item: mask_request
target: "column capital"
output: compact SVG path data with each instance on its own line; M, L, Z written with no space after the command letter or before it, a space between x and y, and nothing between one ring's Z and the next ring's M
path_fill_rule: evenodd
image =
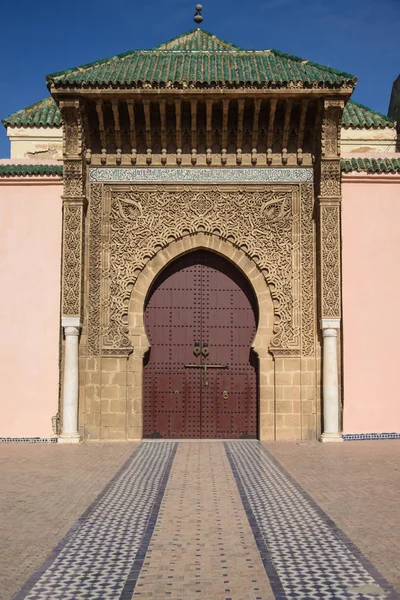
M340 329L341 325L341 319L339 318L322 318L320 321L320 325L322 330L329 329Z
M82 321L81 317L63 316L61 318L61 324L64 329L67 328L76 328L80 329L82 326Z

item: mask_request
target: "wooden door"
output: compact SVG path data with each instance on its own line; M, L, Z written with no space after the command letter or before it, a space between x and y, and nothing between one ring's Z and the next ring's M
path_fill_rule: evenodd
M205 251L198 251L184 256L165 269L152 288L146 305L145 322L151 346L144 368L144 437L184 438L236 438L257 436L257 368L250 347L256 331L257 310L254 294L244 276L230 263L221 257Z

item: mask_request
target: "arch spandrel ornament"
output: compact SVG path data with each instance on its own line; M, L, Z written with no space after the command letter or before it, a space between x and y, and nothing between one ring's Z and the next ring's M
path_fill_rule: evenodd
M222 185L205 186L199 185L109 185L91 184L91 195L89 281L89 352L93 354L114 355L129 354L132 350L128 320L128 309L133 287L147 263L172 243L201 234L226 242L239 249L251 262L256 272L262 274L267 284L273 301L275 320L271 347L289 355L309 354L313 352L314 338L314 320L313 303L307 301L314 296L313 270L314 248L312 218L313 184L293 185L249 185L241 187ZM102 233L100 241L98 211L102 213Z
M146 265L138 277L130 298L128 311L129 335L136 358L141 358L150 346L144 322L145 307L148 294L155 280L165 268L186 253L199 250L208 250L223 257L234 264L249 282L257 299L259 310L259 317L256 335L251 346L261 359L268 356L268 346L264 343L266 339L270 340L272 335L273 323L270 318L273 312L272 299L265 279L258 270L254 268L254 264L241 250L234 247L231 243L203 233L198 233L191 236L187 236L181 240L174 242L157 253Z

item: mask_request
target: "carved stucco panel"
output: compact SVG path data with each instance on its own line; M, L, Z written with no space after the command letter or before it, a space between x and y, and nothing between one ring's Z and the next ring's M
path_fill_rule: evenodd
M339 318L341 314L341 254L340 243L341 229L340 225L341 211L341 192L340 145L341 122L344 103L341 98L324 100L324 111L321 146L322 153L320 179L320 198L319 221L321 284L321 318L332 317Z
M340 274L340 203L329 205L321 204L320 212L321 252L322 306L322 316L339 318L341 314Z
M73 99L63 100L60 103L60 108L62 116L63 132L63 152L64 158L81 156L83 140L82 137L82 122L79 99Z
M89 210L89 309L88 336L88 350L89 354L95 356L99 354L100 350L100 333L101 329L100 316L100 295L101 273L101 232L102 210L102 185L91 185L91 192Z
M62 302L62 313L66 316L71 315L76 316L81 314L81 294L82 272L82 251L84 210L83 203L69 203L64 203L63 214L63 279Z
M64 161L63 175L64 185L64 197L71 198L77 197L81 197L84 195L83 172L83 166L80 160L76 161L72 161Z
M315 347L315 277L314 273L315 263L315 252L314 225L312 217L314 202L314 192L312 184L305 184L301 186L301 277L302 283L301 304L302 354L305 356L310 355L314 355Z
M341 177L340 160L324 160L321 165L321 186L320 188L321 196L328 197L337 197L341 195Z
M344 104L342 100L326 100L324 104L324 115L322 125L322 153L324 157L339 157L340 153L340 143L341 121Z
M292 259L293 237L293 208L299 213L298 186L277 186L251 191L247 189L227 191L219 187L194 189L184 185L177 190L165 186L150 189L147 185L130 187L110 188L103 194L102 309L104 324L102 342L103 352L112 353L130 346L128 335L127 310L130 294L136 278L147 262L162 248L186 235L202 232L217 235L243 249L257 264L268 280L278 316L274 332L274 345L298 346L300 337L300 324L293 326L293 271L297 269ZM95 277L95 267L90 274Z
M313 205L313 185L307 184L300 187L277 185L246 187L241 189L197 186L105 186L91 185L89 243L89 354L120 355L131 351L127 317L129 300L135 281L146 264L160 249L185 236L199 232L216 235L242 249L257 265L269 284L275 308L276 319L272 346L275 355L311 355L314 351L314 247L312 213Z

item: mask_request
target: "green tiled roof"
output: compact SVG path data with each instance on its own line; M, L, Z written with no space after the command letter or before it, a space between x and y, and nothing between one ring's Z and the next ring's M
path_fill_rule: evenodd
M363 105L349 100L344 110L342 123L345 128L379 128L394 127L395 123L392 119L379 113L374 111Z
M194 29L187 33L176 37L154 48L154 50L166 50L189 51L220 51L229 50L233 51L238 50L244 50L244 49L228 42L204 30Z
M43 176L63 176L63 165L25 164L0 164L0 177Z
M15 113L2 120L3 126L20 127L42 127L46 128L51 127L61 127L61 115L58 107L52 97L49 97Z
M400 158L347 158L341 160L341 167L343 172L348 173L355 171L373 173L400 173Z
M307 89L314 86L335 88L354 86L358 79L353 75L330 68L275 50L265 50L257 51L240 49L200 29L194 30L151 50L135 50L106 59L46 76L48 87L59 89L67 87L78 88L106 87L119 88L218 88L222 86L230 88L259 87L282 88L299 84Z

